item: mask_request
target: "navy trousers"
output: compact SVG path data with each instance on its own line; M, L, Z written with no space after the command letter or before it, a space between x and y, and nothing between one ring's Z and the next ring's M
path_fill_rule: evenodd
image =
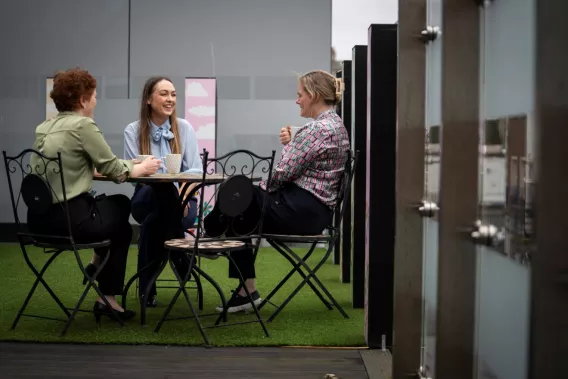
M138 271L155 261L150 269L140 276L139 294L143 294L147 286L159 267L159 263L166 253L164 246L164 241L175 238L183 238L185 231L193 226L197 213L197 201L193 197L189 203L190 207L188 215L184 217L181 207L181 201L177 188L171 183L154 183L144 185L138 184L131 200L132 215L141 226L138 244L139 251L138 258ZM179 274L183 276L186 274L188 267L187 263L181 255L173 255L172 259ZM156 296L156 286L154 282L148 296Z
M267 193L259 187L254 187L254 197L250 206L233 226L235 233L242 235L247 232L254 232L260 220L262 203L265 197L267 202L264 216L262 232L272 234L297 235L313 235L322 233L324 229L332 224L333 210L324 204L311 193L291 183L286 183L283 187L274 192ZM241 250L230 252L234 262L234 266L230 260L229 267L229 278L239 278L238 272L240 271L244 279L255 278L254 256L252 248L246 248ZM228 230L228 224L232 221L221 214L217 203L209 215L204 220L204 226L208 236L218 236Z

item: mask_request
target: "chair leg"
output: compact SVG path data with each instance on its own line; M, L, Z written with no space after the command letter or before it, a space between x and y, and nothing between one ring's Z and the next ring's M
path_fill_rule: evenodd
M256 305L252 299L251 295L247 288L245 284L245 280L242 275L238 267L233 260L230 253L226 255L236 269L239 275L240 287L244 289L247 297L249 301L253 308L257 318L257 320L261 325L266 337L270 337L269 333ZM234 295L237 294L240 288L235 291ZM226 310L224 307L224 313Z
M144 295L139 299L140 303L141 311L141 325L143 326L147 325L147 316L146 312L147 306L147 301L151 288L163 271L169 259L169 252L166 257L162 261L155 272L152 276L148 282L146 287L144 290ZM150 265L154 264L155 262L154 260Z
M122 307L126 309L126 299L129 289L134 282L136 282L136 293L138 293L138 280L141 275L148 270L156 265L156 261L152 261L147 265L139 271L134 274L129 280L124 288L122 296Z
M193 276L196 283L197 290L198 304L198 309L202 311L203 309L203 290L200 278L198 272L195 270L192 271L192 276Z
M200 276L202 276L215 288L219 295L222 303L223 308L225 308L227 303L224 293L221 288L215 280L205 272L198 266L194 266L194 270L198 272ZM224 319L223 317L223 322L227 322L227 318L226 313Z
M48 285L43 278L43 276L47 269L51 264L59 255L62 251L54 252L44 265L39 273L32 263L27 254L27 252L23 246L21 246L24 253L24 257L26 262L36 277L36 279L33 284L29 292L24 301L24 302L11 326L12 331L16 327L39 283L41 283L63 311L69 319L70 313L51 289Z
M329 257L334 245L330 241L328 250L317 266L312 270L301 258L285 245L283 247L289 255L290 255L299 263L303 266L308 273L307 277L303 280L282 304L277 309L269 318L267 321L271 322L282 310L301 289L305 284L309 283L310 279L313 279L345 319L349 317L331 294L316 276L316 273Z
M284 250L282 246L283 244L276 241L268 240L269 244L274 247L277 251L287 259L293 267L291 271L279 283L270 293L263 301L259 306L261 310L278 291L291 277L296 271L301 275L303 279L306 279L306 274L302 271L300 263L296 263ZM307 283L312 290L329 310L333 309L333 308L316 287L309 280ZM310 248L310 249L304 256L301 260L305 261L309 258L317 246L317 242L314 242Z
M222 310L214 324L216 326L220 325L221 320L223 320L223 322L227 322L228 318L228 312L229 304L233 302L234 298L236 298L239 291L240 291L241 287L244 284L239 281L239 285L236 289L232 294L228 302L223 303L223 310Z
M179 287L171 301L166 310L159 321L154 331L154 332L158 332L163 324L166 320L173 306L177 300L180 294L183 293L186 300L202 336L207 347L211 347L207 336L200 322L198 315L188 294L186 290L185 286L190 276L193 269L193 265L195 258L195 253L191 252L189 267L187 273L185 273L184 278L181 278L175 267L175 265L169 258L169 250L168 252L168 259L173 272L177 279L179 283Z
M124 323L117 313L112 307L98 286L95 282L99 274L105 266L110 256L110 253L107 254L105 258L101 263L95 273L92 277L88 277L88 276L82 264L81 259L77 250L75 249L74 251L77 262L80 268L84 275L88 278L88 282L85 289L82 294L79 300L71 313L66 324L60 333L61 337L65 335L73 320L75 316L79 310L86 296L92 287L103 301L106 306L110 309L114 317L119 323L122 327Z

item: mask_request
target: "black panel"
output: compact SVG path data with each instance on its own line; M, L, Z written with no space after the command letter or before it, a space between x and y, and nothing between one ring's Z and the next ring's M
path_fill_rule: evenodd
M344 199L345 213L341 225L340 262L340 267L341 283L349 283L351 279L350 276L351 270L350 266L351 260L351 197ZM341 104L341 117L351 140L352 129L351 116L351 94L352 90L351 88L352 82L351 78L352 72L352 61L343 61L342 66L342 72L344 87Z
M340 233L337 239L336 239L332 257L332 262L335 264L340 264L340 259L341 243L342 237ZM339 214L334 214L334 223L335 227L340 228L341 222ZM341 102L336 105L336 112L341 115L342 102ZM338 70L336 73L336 78L340 79L344 76L342 70Z
M367 131L366 127L367 107L367 46L358 45L353 48L352 54L351 129L351 141L352 149L360 153L355 175L353 179L351 217L351 237L352 249L351 276L352 302L353 308L364 308L365 280L365 242L366 204L365 200L366 184L366 149Z
M366 241L365 252L367 268L366 273L366 321L365 334L369 347L380 347L383 335L389 347L392 343L393 321L393 291L395 232L396 115L397 65L397 25L370 25L369 32L368 60L367 135L366 200L367 206Z

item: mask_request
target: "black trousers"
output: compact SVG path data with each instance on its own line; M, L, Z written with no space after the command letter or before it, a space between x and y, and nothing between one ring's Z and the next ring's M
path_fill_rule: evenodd
M81 194L67 202L70 218L72 235L76 243L87 243L98 242L108 239L112 241L109 248L98 248L94 250L102 259L110 253L107 263L98 276L97 280L102 293L106 295L117 295L122 294L124 283L128 251L132 236L132 228L129 221L130 211L130 202L127 196L122 195L102 196L96 199L88 194ZM28 227L32 233L64 236L68 235L65 214L61 205L55 203L47 213L38 216L32 212L28 212Z
M293 235L310 235L319 234L327 227L331 225L333 213L331 209L309 192L291 183L286 183L283 187L274 192L267 193L259 187L254 187L254 197L250 206L233 226L236 233L242 235L246 232L255 232L261 216L261 207L265 197L267 202L262 229L262 233ZM240 271L244 279L255 278L254 257L252 247L230 252L235 265L230 260L229 267L229 278L239 278L238 272ZM204 220L204 226L208 236L217 236L226 231L228 225L231 221L221 214L216 204L212 211Z
M178 189L171 183L153 183L144 185L137 185L131 203L133 217L141 226L138 244L139 251L138 256L138 271L151 264L153 265L140 276L139 294L142 295L159 266L160 258L166 255L164 244L166 240L176 238L183 238L185 230L193 225L197 211L197 202L194 198L190 200L190 208L187 216L183 217ZM179 274L184 276L190 267L180 253L172 252L171 257ZM156 284L153 282L148 296L156 296Z

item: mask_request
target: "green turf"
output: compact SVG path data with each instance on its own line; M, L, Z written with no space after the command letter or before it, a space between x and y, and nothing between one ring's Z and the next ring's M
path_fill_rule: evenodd
M152 331L174 293L173 289L158 289L159 307L148 310L148 327L141 327L139 316L122 327L108 318L103 319L101 326L96 326L92 313L79 313L65 336L59 338L59 332L63 326L62 322L23 317L14 331L9 329L35 277L26 264L18 245L0 245L0 286L2 293L0 308L0 340L51 342L192 345L202 345L202 339L193 319L166 322L158 334ZM350 319L344 319L336 310L330 311L323 305L309 287L305 286L272 323L266 323L271 337L265 337L260 325L257 323L205 330L213 346L299 346L364 346L363 330L364 314L361 309L352 309L350 301L350 285L339 283L339 266L327 263L318 271L318 276L348 313ZM73 253L63 253L52 265L45 275L47 281L66 306L73 307L84 288L81 284L81 276ZM260 251L256 266L258 279L257 286L262 296L266 295L290 269L289 263L274 250L267 248ZM65 316L40 284L25 313L39 313L54 317ZM201 266L218 282L228 295L237 282L227 278L228 264L225 258L212 261L202 260ZM212 286L204 281L204 313L211 313L219 302L218 296ZM290 281L273 299L279 304L300 280L297 273ZM187 303L180 296L170 315L181 317L190 313ZM137 249L130 249L127 278L135 272ZM48 257L40 249L31 249L34 265L42 264ZM82 309L92 309L96 294L91 290ZM130 290L128 306L139 312L134 290ZM230 315L229 321L242 321L252 318L254 314ZM265 320L275 308L268 304L261 312ZM85 263L90 257L90 251L80 253ZM169 268L160 278L174 278ZM208 317L201 320L208 325L214 323L214 318ZM321 258L323 250L314 252L314 258ZM190 296L196 300L196 290L189 289Z

